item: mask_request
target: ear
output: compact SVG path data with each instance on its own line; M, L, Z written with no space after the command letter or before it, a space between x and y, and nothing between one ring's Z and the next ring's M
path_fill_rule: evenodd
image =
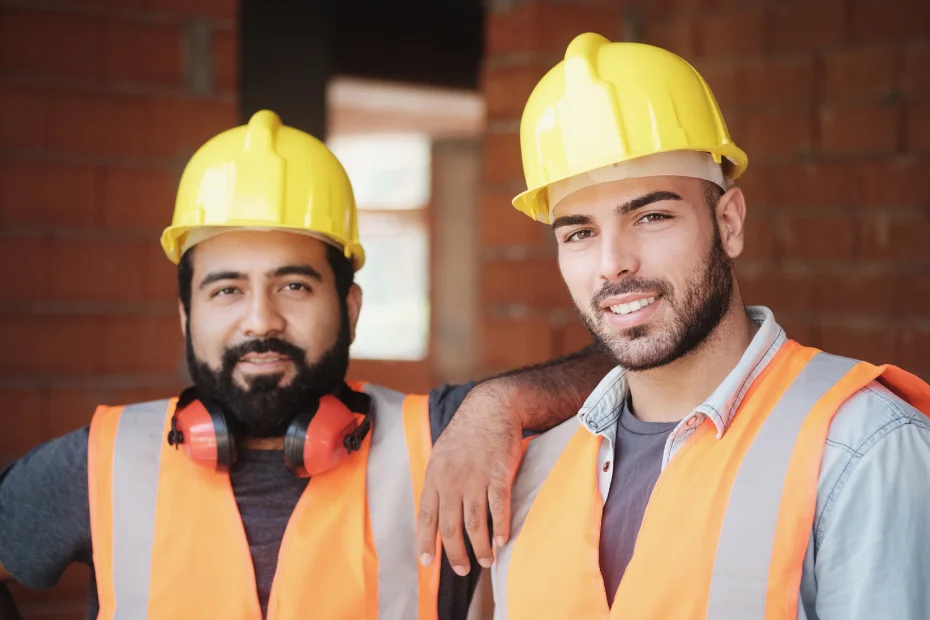
M186 342L187 334L187 328L188 322L187 317L187 313L184 308L184 306L180 299L178 301L178 308L180 324L182 336Z
M353 284L350 289L346 298L350 333L350 342L354 342L356 334L356 328L362 304L362 290L357 284Z
M740 187L731 187L719 200L715 209L715 218L718 227L723 248L729 257L734 259L741 255L744 248L745 238L744 239L746 208L745 199Z

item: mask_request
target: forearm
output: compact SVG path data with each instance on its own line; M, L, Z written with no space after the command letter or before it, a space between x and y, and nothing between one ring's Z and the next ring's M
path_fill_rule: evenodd
M486 392L500 399L501 405L515 411L519 416L523 430L545 431L574 416L589 395L603 378L615 365L613 361L597 349L593 344L575 353L540 364L513 370L480 382L474 390Z

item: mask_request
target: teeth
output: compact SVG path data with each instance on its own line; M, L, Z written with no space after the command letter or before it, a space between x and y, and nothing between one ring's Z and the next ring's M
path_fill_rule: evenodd
M633 301L628 303L610 306L610 309L616 314L626 315L644 308L654 302L656 298L654 296L647 298Z

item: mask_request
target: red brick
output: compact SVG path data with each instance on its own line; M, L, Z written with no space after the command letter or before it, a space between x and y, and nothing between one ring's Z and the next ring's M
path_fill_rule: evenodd
M865 258L888 259L905 261L926 260L930 259L930 243L926 240L930 239L930 214L907 214L895 215L878 213L868 218L863 218L860 223L862 242L862 253Z
M616 8L540 3L520 3L507 12L488 14L485 31L485 56L518 52L534 52L551 54L558 58L563 56L568 45L577 35L587 32L597 32L611 40L618 40L620 33L620 17Z
M61 239L48 244L47 281L49 290L47 294L49 299L55 301L135 301L148 299L146 266L150 243L137 241L116 241L88 239Z
M907 39L925 39L930 31L930 4L923 0L850 0L850 37L855 43L892 42L897 43Z
M571 307L571 301L560 273L556 259L535 259L520 261L496 260L486 262L481 269L481 298L483 307L494 304L519 303L528 305L536 309L543 307Z
M903 315L918 318L925 317L930 311L930 274L924 273L910 273L898 277L902 282L899 312Z
M213 17L226 20L235 20L237 17L239 4L238 0L149 0L150 8L156 11L172 13L194 17Z
M823 100L832 101L869 97L887 97L896 90L895 78L898 60L898 52L896 48L880 47L837 51L826 53L824 59L821 96Z
M643 42L669 50L688 60L692 60L697 57L698 41L697 23L690 19L674 19L644 24L642 38Z
M857 168L858 191L861 203L866 206L920 206L930 203L930 184L926 183L930 176L930 159L909 157L877 162L866 161L859 164Z
M709 5L714 4L714 0L652 0L641 4L639 8L642 12L643 16L653 19L657 19L665 17L669 15L690 14L700 13L702 9L709 8L716 8ZM742 2L744 0L717 0L717 3L735 2L734 1Z
M49 390L49 398L50 434L55 437L89 424L96 408L100 405L116 406L169 398L175 395L168 388L125 388L121 389L107 388L61 388Z
M28 315L5 314L0 319L0 339L8 353L0 362L0 373L19 376L41 373L90 374L99 371L99 364L103 323L102 318L87 316Z
M746 113L741 119L743 149L757 158L787 156L811 152L813 137L813 120L810 108L804 107L775 109L762 109Z
M788 338L796 341L805 346L819 346L819 326L806 319L788 317L788 318L778 318L779 325L784 329Z
M739 82L740 68L737 64L729 61L698 61L692 63L708 84L725 116L728 109L735 108L740 102L742 95L742 89Z
M174 302L178 299L177 267L167 259L159 243L153 242L146 246L148 251L146 258L145 268L147 291L147 298L154 301Z
M155 129L152 155L166 157L189 156L211 138L238 125L235 104L218 101L186 101L166 99L159 99L152 102L151 124Z
M903 92L910 97L925 97L930 95L930 72L928 68L930 64L930 44L924 43L905 48L904 59Z
M918 104L912 104L907 107L906 126L906 131L905 131L907 150L911 152L923 152L930 151L930 103L925 102Z
M145 100L136 97L72 92L55 93L54 100L49 103L47 130L48 137L47 142L50 149L64 152L103 156L151 156L152 129Z
M21 302L40 301L45 299L48 286L46 277L48 260L48 244L44 239L36 237L1 237L0 242L0 280L5 284L0 291L0 300L8 302Z
M145 229L160 231L171 222L178 182L175 174L164 171L110 167L103 170L101 183L102 193L101 210L101 225L110 228Z
M38 10L27 10L0 6L0 69L12 72L95 78L98 74L100 65L100 24L98 19L80 15Z
M483 348L482 357L484 366L498 369L513 368L546 361L554 357L553 336L552 329L547 319L534 317L517 320L513 319L491 319L484 321L482 342Z
M791 259L815 259L838 260L855 258L858 243L858 223L855 219L839 217L793 217L785 222L785 233L782 239L782 256Z
M743 253L740 257L741 260L769 261L775 259L776 240L775 229L771 219L765 215L754 213L749 209L744 228L745 245Z
M529 97L538 82L550 68L546 66L536 65L529 65L486 69L483 76L483 85L482 89L486 104L486 114L489 119L502 118L520 118Z
M485 134L484 151L484 165L483 178L486 183L503 183L524 180L520 147L519 135L515 133L496 132Z
M925 381L930 381L930 366L927 359L927 352L930 348L930 330L915 328L899 329L896 350L896 355L894 362L905 370L918 375Z
M212 50L214 66L215 88L220 91L237 90L239 83L239 37L236 31L214 31L212 41Z
M47 108L47 92L43 89L0 84L0 148L9 149L40 149L44 145L46 137L46 129L44 120Z
M810 103L814 97L814 66L813 59L809 57L787 57L772 59L760 59L742 67L740 72L741 94L740 103L744 105L765 105Z
M906 283L900 275L882 272L869 272L861 270L851 274L835 274L818 278L818 310L824 314L838 314L879 316L893 318L899 315L901 307L901 299L904 294Z
M593 343L593 337L586 327L580 320L575 320L562 326L558 331L558 349L556 353L559 356L571 354L589 346Z
M104 328L103 343L103 372L108 373L131 374L176 374L183 366L184 360L183 345L178 318L175 314L164 315L108 317Z
M753 163L747 170L736 182L743 192L750 214L763 211L772 204L769 188L770 182L770 176L769 168L764 164ZM741 137L736 137L737 144L744 146Z
M531 219L514 208L511 203L512 193L485 193L482 197L480 219L480 235L479 240L482 246L492 246L509 245L542 247L552 242L551 228Z
M115 81L152 83L170 86L180 86L183 80L182 55L182 34L179 26L175 24L161 24L153 23L145 24L112 20L105 23L103 74L106 79Z
M863 154L890 153L896 151L901 113L899 106L884 104L851 104L849 105L826 105L821 107L819 117L820 121L821 149L825 154Z
M807 51L837 47L842 42L844 34L845 13L844 0L824 0L810 1L806 0L802 2L784 2L774 3L771 7L766 26L768 29L770 50L775 53Z
M26 162L2 161L0 165L0 223L7 225L19 225L53 227L92 226L95 219L96 182L94 169L90 166L72 165L60 165Z
M829 353L865 360L877 364L885 363L896 358L896 344L897 336L895 328L857 327L842 325L834 325L827 323L821 327L821 348Z
M823 162L821 163L791 163L772 167L769 171L770 191L773 204L777 207L845 207L856 203L855 169L851 164Z
M4 406L0 414L0 427L3 431L0 435L0 469L13 460L23 455L45 439L47 412L45 400L39 389L2 389L0 395Z
M762 7L751 7L746 9L732 10L707 16L698 23L702 36L699 42L706 57L736 56L750 56L762 54L763 48L763 36L764 12Z
M777 316L781 313L793 313L804 314L817 312L817 291L820 284L817 280L802 274L783 273L771 270L766 270L751 278L745 277L740 278L739 283L741 293L745 304L750 305L763 305L772 309Z

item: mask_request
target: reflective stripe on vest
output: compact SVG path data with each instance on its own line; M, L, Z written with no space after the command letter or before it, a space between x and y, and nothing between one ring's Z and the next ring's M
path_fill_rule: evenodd
M161 401L118 408L99 407L91 426L88 467L94 559L101 619L215 617L256 620L261 617L250 553L228 476L211 472L189 461L181 452L167 446L165 439L174 401ZM390 619L435 619L439 571L418 565L415 550L416 516L431 444L427 396L407 396L371 384L364 388L373 400L373 426L361 449L331 471L313 478L298 502L284 534L266 617L277 620L306 617L308 610L323 620L348 617Z
M895 367L879 367L832 356L788 342L748 390L724 437L716 439L716 428L706 419L661 473L648 503L631 561L618 588L613 608L608 609L598 554L603 501L597 488L597 459L601 440L572 420L532 440L512 489L512 540L499 551L492 571L496 603L495 618L689 618L767 620L795 618L802 566L813 523L820 461L831 420L844 401L877 378L921 411L930 412L930 386Z

